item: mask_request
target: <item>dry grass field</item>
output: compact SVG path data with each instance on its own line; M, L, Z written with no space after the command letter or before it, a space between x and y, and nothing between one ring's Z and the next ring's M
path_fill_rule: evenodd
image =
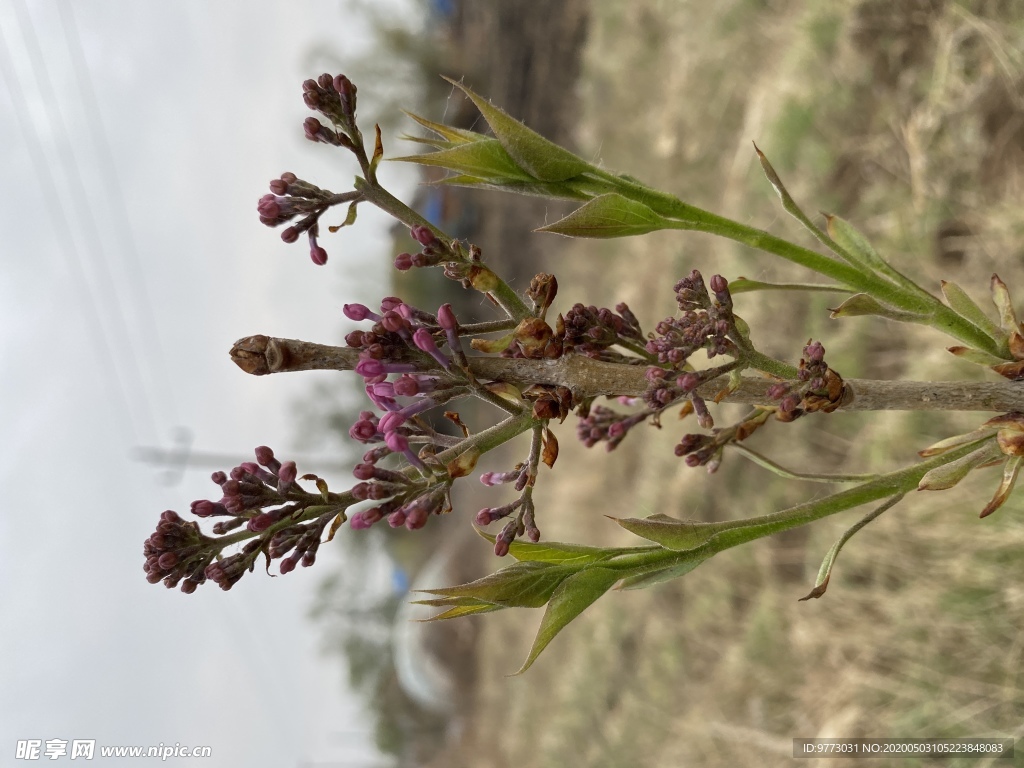
M478 672L471 719L458 746L438 758L446 765L549 767L788 766L794 737L1024 737L1024 517L1024 503L1016 498L984 522L976 517L998 480L988 469L949 492L916 494L863 530L841 553L828 593L820 601L796 602L810 589L822 555L859 512L717 556L680 580L640 592L608 594L565 630L527 674L513 679L541 615L538 611L507 611L479 618ZM1011 1L848 0L809 3L781 0L594 0L573 108L579 112L571 137L580 153L713 210L805 243L760 172L750 142L757 141L805 209L837 212L867 232L880 252L932 290L941 278L956 280L982 302L991 272L998 271L1024 304L1024 8ZM768 512L823 493L823 487L789 483L731 456L715 476L686 468L671 449L687 426L666 418L663 429L632 434L615 453L586 449L572 438L571 418L562 430L559 463L538 482L538 522L546 538L596 544L638 544L603 516L662 513L697 519L725 519ZM626 300L647 327L674 311L671 284L689 270L765 279L807 278L777 259L700 235L660 233L607 243L557 241L544 246L545 268L559 276L561 311L577 301L607 306ZM794 360L809 336L824 342L831 365L846 377L967 378L983 375L950 356L939 333L868 318L828 320L829 299L774 293L738 297L737 306L765 351ZM794 466L868 473L911 463L921 446L976 425L979 416L892 414L812 416L790 425L772 424L750 442ZM897 765L978 765L971 762L906 760ZM808 760L808 768L851 765L851 761Z

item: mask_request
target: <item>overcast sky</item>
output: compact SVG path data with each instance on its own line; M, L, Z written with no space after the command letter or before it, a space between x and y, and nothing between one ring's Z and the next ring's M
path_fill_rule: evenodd
M0 306L3 508L0 517L0 762L9 765L19 739L95 739L99 745L211 745L212 761L168 760L168 764L270 767L377 764L360 703L345 692L341 663L319 655L320 630L305 619L319 575L316 567L273 579L253 573L227 594L207 584L190 597L144 581L142 547L163 509L187 510L190 500L218 495L207 470L189 472L177 486L162 485L160 471L130 459L136 445L173 446L176 429L192 430L195 448L250 458L253 447L267 443L286 458L296 441L292 404L318 380L336 382L330 373L254 378L240 373L226 356L232 341L257 332L333 343L346 326L340 304L380 298L389 253L382 220L361 209L358 227L323 239L331 261L318 269L301 245L287 246L258 222L255 207L269 180L287 169L337 191L345 191L356 168L336 150L303 141L300 82L310 75L310 50L327 45L343 60L363 54L371 43L364 24L336 2L272 2L0 0L0 167L2 171ZM322 550L320 560L335 564L341 553ZM400 189L412 179L390 176Z

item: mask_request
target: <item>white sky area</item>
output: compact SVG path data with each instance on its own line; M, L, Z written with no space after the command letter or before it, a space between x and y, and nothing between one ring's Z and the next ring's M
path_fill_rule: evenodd
M212 760L167 759L168 766L379 766L362 704L347 690L340 658L321 655L322 630L305 618L322 573L302 568L283 578L249 574L228 594L207 583L191 596L144 581L142 546L164 508L187 512L190 500L220 496L206 469L189 471L177 486L161 484L161 470L131 459L136 445L173 447L176 428L192 429L196 448L252 460L252 448L267 443L285 460L297 439L293 406L319 380L346 385L336 373L251 377L236 369L226 354L235 339L256 333L336 343L351 326L340 313L343 301L371 302L383 295L390 254L385 220L363 205L356 227L320 237L331 258L326 268L313 265L302 242L289 246L257 221L256 203L271 180L287 169L339 193L349 188L356 168L345 152L303 140L301 81L310 76L313 47L328 46L342 62L364 53L372 43L365 24L338 2L272 2L0 0L0 345L2 511L0 525L0 765L32 764L14 760L17 739L86 739L101 745L210 745ZM384 169L384 181L406 196L414 181L407 170ZM341 549L324 546L317 563L337 567ZM359 90L362 108L374 97L366 87ZM387 155L401 149L385 136ZM409 0L391 3L411 13Z

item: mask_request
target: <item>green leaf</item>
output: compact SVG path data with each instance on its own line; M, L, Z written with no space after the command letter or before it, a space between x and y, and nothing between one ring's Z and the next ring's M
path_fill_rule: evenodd
M488 603L480 603L475 605L455 606L441 613L426 619L416 620L423 623L444 620L466 616L502 610L504 606L496 605Z
M845 300L838 308L832 309L830 317L834 319L859 316L878 316L888 319L903 322L919 322L925 319L925 316L904 311L883 304L866 293L858 293Z
M836 245L820 228L815 225L791 197L777 173L762 151L754 143L754 148L765 175L777 193L782 203L784 210L795 218L819 240L834 250Z
M530 196L584 201L590 199L593 195L584 190L591 186L576 181L560 182L543 182L534 180L526 181L495 179L489 179L463 174L458 174L441 180L435 183L446 185L497 190Z
M971 453L951 462L939 466L929 471L923 476L918 485L918 490L945 490L953 487L966 477L973 470L986 463L1003 456L999 446L995 441L988 441Z
M996 307L1000 317L1000 322L1003 330L1007 333L1021 330L1020 328L1007 286L997 275L993 274L990 282L990 286L993 302Z
M630 532L656 543L668 549L679 551L691 550L703 546L722 530L721 524L716 523L682 520L659 514L642 519L632 518L623 519L611 517L615 522Z
M538 607L546 603L560 583L580 569L546 562L517 562L494 573L472 582L454 587L420 590L427 593L447 597L468 597L505 607Z
M653 549L648 547L616 548L602 548L556 542L535 543L516 540L511 543L508 553L518 561L529 562L543 562L578 566L589 565L607 561L622 555L639 553ZM477 528L477 533L493 544L496 537Z
M706 555L691 555L675 565L659 570L647 573L639 574L623 579L619 589L625 590L632 590L645 588L680 577L690 572L712 555Z
M496 139L486 138L478 142L464 144L430 153L392 158L392 160L441 167L458 173L499 183L504 180L533 182L532 178L517 165Z
M562 582L551 597L529 655L523 665L515 674L522 674L533 664L540 654L561 630L607 591L620 578L620 574L613 570L597 567L579 571Z
M434 122L405 110L406 115L425 128L440 136L448 143L452 145L477 142L486 138L483 134ZM419 140L412 137L408 137L412 140Z
M512 158L534 178L543 181L562 181L592 170L590 164L532 130L465 86L449 78L444 78L464 92L479 110L489 125L495 136Z
M822 212L826 219L828 235L848 254L854 259L855 263L871 272L880 271L887 274L890 267L878 254L864 235L851 224L845 220L833 214Z
M900 494L889 499L847 530L832 546L822 562L814 588L804 597L798 601L804 601L814 598L820 598L826 591L833 566L838 555L845 543L862 528L899 502L905 495Z
M456 595L454 596L442 597L411 601L411 604L418 605L424 605L434 607L471 606L485 604L489 605L492 604L474 597Z
M778 284L752 280L741 277L729 282L729 290L733 294L756 291L771 290L816 291L822 292L853 293L852 289L839 285L796 283L784 283Z
M535 231L553 233L571 237L590 238L611 238L640 235L667 228L678 228L675 223L661 216L644 204L625 197L617 193L607 193L594 198L562 219Z
M984 351L964 346L954 346L947 348L947 351L965 361L984 366L991 366L1004 363L1004 360Z
M1007 338L1007 332L989 318L977 303L958 285L950 281L942 280L941 285L941 290L949 306L960 315L981 329L996 341L1004 342Z
M408 134L402 134L399 138L403 140L430 146L436 149L448 149L457 145L456 143L437 138L412 136Z
M918 452L919 457L927 458L940 455L956 448L980 441L995 436L1000 424L987 424L973 431L941 440Z

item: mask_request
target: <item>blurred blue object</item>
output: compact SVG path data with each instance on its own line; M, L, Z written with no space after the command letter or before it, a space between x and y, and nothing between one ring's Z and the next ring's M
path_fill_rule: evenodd
M452 16L455 11L455 4L454 0L430 0L429 6L432 14L446 19Z
M402 595L408 592L409 588L409 578L407 573L403 568L395 566L392 572L392 587L394 594Z

